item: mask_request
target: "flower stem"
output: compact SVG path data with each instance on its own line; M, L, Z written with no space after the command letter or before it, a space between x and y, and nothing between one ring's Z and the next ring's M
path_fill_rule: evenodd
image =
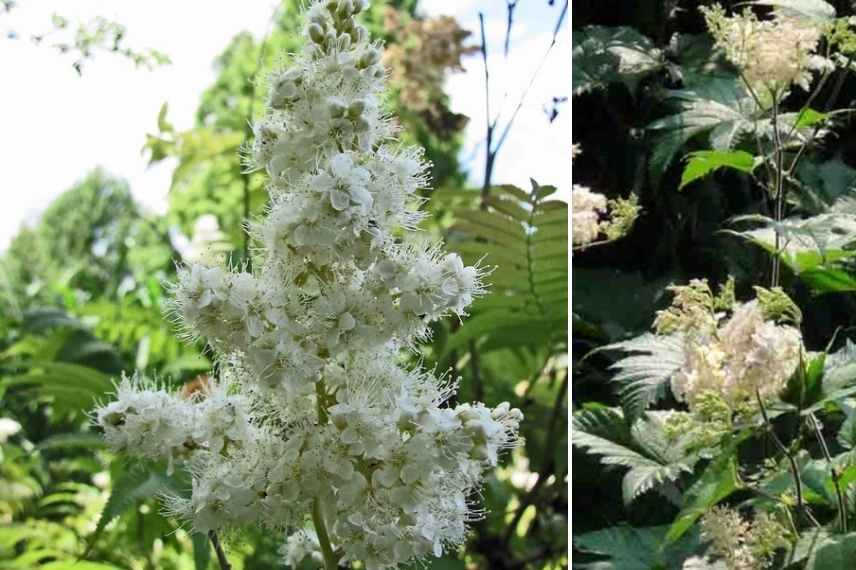
M325 570L336 570L338 566L337 563L337 558L332 548L330 541L321 511L319 498L316 497L313 502L312 515L313 522L319 541L324 561Z
M324 561L325 570L337 570L337 557L332 548L321 510L321 505L320 500L317 496L313 501L312 512L312 519L319 541ZM319 380L315 385L316 389L317 409L319 426L327 423L328 419L325 400L326 394L325 384L323 380Z
M840 519L840 527L843 534L847 534L847 511L845 495L842 491L840 484L840 474L834 463L825 440L823 436L820 424L813 413L809 413L808 418L813 429L829 466L831 477L835 490L838 503L838 507Z
M776 222L780 222L784 216L784 187L783 183L784 177L784 153L783 144L779 127L779 117L778 94L774 94L773 109L773 127L775 150L775 159L776 163L775 174L775 195L774 218ZM778 226L775 229L775 249L772 268L771 286L775 287L779 286L781 267L780 233Z
M231 570L232 568L228 560L220 542L219 538L214 530L209 530L208 536L216 554L221 570Z
M318 419L319 425L323 425L327 423L328 417L325 400L326 396L325 384L322 379L315 383L316 393L316 399Z
M765 425L766 429L779 449L787 458L790 468L794 484L796 496L798 513L803 516L809 519L816 527L820 528L820 525L808 509L804 501L802 491L802 483L798 466L794 457L775 432L770 421L762 398L760 392L756 389L756 396Z

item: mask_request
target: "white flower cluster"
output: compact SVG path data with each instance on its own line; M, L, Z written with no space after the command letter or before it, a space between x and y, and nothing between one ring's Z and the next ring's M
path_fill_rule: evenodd
M676 398L689 404L691 410L703 395L714 393L733 410L739 410L743 405L754 405L758 393L764 401L776 398L782 391L799 364L803 351L802 337L799 330L789 325L775 323L768 315L758 299L730 306L731 315L726 317L724 312L715 312L715 303L706 282L694 279L689 286L678 288L673 309L661 312L655 325L683 336L684 364L671 378L671 388Z
M230 394L228 384L210 384L199 394L184 398L161 389L138 375L130 379L124 377L118 385L115 400L96 410L94 420L104 431L104 437L114 450L127 451L139 457L152 460L167 459L171 467L175 460L186 459L197 450L204 450L215 455L226 453L229 448L242 447L258 434L249 421L249 399L241 394Z
M773 555L777 549L789 546L788 539L789 531L765 512L758 512L753 520L746 520L738 511L727 507L715 506L701 518L701 538L710 544L710 549L719 563L729 570L762 570L770 567ZM706 564L702 565L698 557L693 557L700 567L709 568L718 566L705 559ZM683 568L689 570L693 566L685 564Z
M604 195L593 192L587 187L575 184L572 188L572 244L578 246L585 245L595 241L602 230L603 218L607 210L607 200Z
M6 418L0 417L0 443L5 443L8 439L8 438L17 433L21 430L21 424L10 418Z
M418 152L402 147L378 103L385 71L379 66L380 46L369 43L365 30L354 18L364 7L360 0L322 0L311 3L304 32L309 45L292 68L273 77L266 116L257 126L251 162L270 173L270 211L252 230L262 246L254 273L198 264L181 269L174 293L174 314L190 336L203 338L218 352L221 380L191 400L156 389L140 379L122 381L115 401L96 411L96 419L112 447L142 458L182 461L194 478L190 498L170 497L167 506L202 532L253 523L287 533L282 550L285 563L294 566L307 556L343 564L359 560L368 569L390 568L455 548L465 539L466 523L480 515L470 503L486 471L497 465L499 452L516 444L521 412L504 404L492 409L481 404L446 406L456 382L402 366L400 352L426 336L429 322L450 314L462 315L474 297L482 293L479 268L464 266L460 257L414 237L421 201L414 192L426 184L425 165Z
M815 22L792 12L777 11L771 20L759 20L749 7L740 15L726 16L722 7L718 4L711 7L700 7L708 27L718 47L724 50L726 57L741 70L750 86L758 92L760 97L777 96L794 84L808 91L812 80L812 71L825 70L832 63L815 52L825 30Z

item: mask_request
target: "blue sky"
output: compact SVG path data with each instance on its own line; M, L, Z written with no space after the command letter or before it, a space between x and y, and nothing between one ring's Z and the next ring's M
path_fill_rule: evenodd
M0 16L0 31L4 36L11 27L24 34L47 29L53 12L84 22L100 14L128 26L127 44L138 48L151 47L169 54L173 64L150 71L135 68L124 58L99 53L87 66L81 79L71 67L70 61L48 48L0 38L0 72L4 78L0 144L0 193L0 249L4 249L23 223L32 223L51 200L97 165L129 180L135 199L151 210L164 212L173 163L165 162L149 168L141 151L147 132L153 132L158 110L167 101L170 119L179 129L191 127L201 92L215 79L211 63L234 35L245 29L262 38L276 2L265 0L234 2L191 0L74 0L45 0L38 2L20 2L10 15ZM493 181L527 186L530 177L570 192L570 108L566 104L555 123L549 123L543 110L553 96L566 95L570 92L570 42L567 20L557 43L539 75L498 158ZM472 43L478 43L478 11L484 11L491 64L492 111L502 108L508 118L550 42L561 0L551 7L546 0L518 3L509 58L503 58L505 0L423 0L420 4L423 14L453 14L464 27L473 31ZM449 76L446 86L453 110L470 116L461 157L469 171L471 184L480 185L484 163L485 122L483 66L479 55L465 59L466 72ZM188 41L187 28L193 26L192 41Z

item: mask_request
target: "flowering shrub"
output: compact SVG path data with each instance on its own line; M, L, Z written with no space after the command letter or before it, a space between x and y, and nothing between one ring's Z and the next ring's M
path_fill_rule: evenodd
M141 459L166 460L171 469L180 464L192 474L192 495L165 497L169 509L203 533L255 523L284 533L283 559L293 567L309 555L328 567L359 560L367 568L392 568L454 549L463 542L468 523L480 517L470 500L502 450L513 447L522 413L504 403L492 409L480 404L444 405L455 391L456 379L402 366L400 353L428 337L428 324L447 315L463 316L472 299L484 293L481 268L464 266L460 257L422 239L414 229L422 217L417 190L426 184L425 165L418 150L397 145L394 123L379 107L384 78L379 49L354 17L365 7L360 0L325 0L312 3L306 13L304 52L291 67L272 76L265 117L254 126L255 142L246 155L249 166L269 173L270 211L250 229L260 247L256 272L195 263L180 270L171 310L190 338L202 338L218 353L218 379L188 398L164 390L139 375L121 380L115 398L93 414L111 448Z
M632 104L610 117L626 131L620 151L634 156L635 169L615 175L615 187L638 189L642 213L627 237L592 255L579 246L575 259L575 348L575 411L573 433L577 494L590 509L592 494L602 511L597 522L585 517L574 541L578 568L676 568L686 570L826 569L852 567L854 542L852 496L856 375L852 309L842 307L856 287L852 259L856 235L851 169L835 146L841 102L853 55L854 21L821 0L757 0L731 13L714 3L687 17L708 30L704 39L685 33L677 15L670 14L658 41L626 28L583 27L574 53L576 101L596 115L617 102L616 90ZM582 155L583 169L573 193L574 245L597 243L611 207L609 159ZM574 133L583 146L591 139L605 149L605 136L595 121ZM844 180L830 180L833 168Z

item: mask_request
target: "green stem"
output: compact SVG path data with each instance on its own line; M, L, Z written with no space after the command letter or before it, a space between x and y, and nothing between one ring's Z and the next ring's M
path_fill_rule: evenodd
M802 490L802 483L798 466L796 460L775 432L771 423L761 396L759 391L756 389L756 396L760 411L765 424L766 430L776 444L780 451L784 454L788 461L790 468L794 484L796 496L798 513L808 518L819 528L820 526L808 510L804 502Z
M313 502L312 515L313 522L319 541L324 561L325 570L336 570L338 566L336 556L332 548L330 541L321 511L320 500L316 497Z
M313 502L312 511L312 519L319 541L324 561L325 570L336 570L338 566L337 563L337 558L332 548L326 526L322 515L320 498L316 497ZM325 403L326 395L325 385L323 380L319 380L315 385L316 391L317 409L319 425L325 425L328 420L328 416Z
M840 485L840 474L834 463L825 440L823 436L820 424L813 413L809 413L808 418L811 425L815 433L829 467L832 481L835 489L838 505L841 532L845 534L848 532L847 527L847 512L845 496Z
M323 380L319 380L315 385L316 393L317 410L319 425L326 425L328 418L328 416L325 404L326 394L325 385Z
M784 157L783 146L778 122L779 118L778 94L774 94L773 109L773 125L776 167L775 172L775 201L774 218L778 223L784 218L784 189L783 185L784 173ZM776 288L779 284L781 265L780 236L779 229L775 227L775 249L772 268L771 286Z

